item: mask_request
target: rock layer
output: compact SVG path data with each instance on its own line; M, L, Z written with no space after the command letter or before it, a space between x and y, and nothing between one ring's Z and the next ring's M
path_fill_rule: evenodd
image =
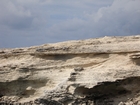
M20 104L29 105L140 105L140 41L140 37L138 34L137 36L115 37L107 37L75 41L71 41L52 44L46 44L39 46L35 46L26 48L4 49L0 49L0 104L11 104L16 105Z

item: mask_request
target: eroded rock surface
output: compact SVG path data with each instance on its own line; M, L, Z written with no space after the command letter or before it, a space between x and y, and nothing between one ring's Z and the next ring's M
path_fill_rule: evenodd
M140 105L140 37L138 34L137 36L117 37L106 37L94 39L90 39L77 41L71 41L52 44L46 44L39 46L35 46L27 48L4 49L0 49L0 105L50 105Z

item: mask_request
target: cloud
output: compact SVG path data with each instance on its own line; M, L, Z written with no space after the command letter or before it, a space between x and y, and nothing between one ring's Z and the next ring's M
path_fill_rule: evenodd
M59 0L61 1L53 0L16 0L12 1L4 0L0 2L0 47L14 47L27 46L41 44L45 43L62 41L69 40L81 39L98 37L103 36L129 35L140 34L140 20L139 22L140 16L140 5L139 7L140 1L138 0L106 0L108 1L102 0Z
M3 0L5 1L0 1L0 27L8 27L6 28L12 31L15 30L29 30L27 31L33 30L38 28L39 29L43 27L44 25L45 23L46 25L46 20L48 15L46 14L44 15L45 10L41 9L39 11L39 7L40 8L42 4L40 3L43 3L43 0L13 0L15 1ZM50 0L46 0L48 1Z
M8 0L3 0L5 1L0 1L0 9L1 7L0 12L1 13L0 20L0 25L4 25L8 27L20 29L18 28L24 28L29 26L30 25L31 17L32 19L30 11L26 9L21 5L17 5L13 2Z
M75 20L73 19L65 21L63 23L55 25L52 27L51 28L51 32L59 33L60 37L61 37L62 34L66 34L65 35L70 37L71 35L71 38L76 39L78 39L74 37L82 38L86 38L103 36L107 35L111 36L111 35L115 36L116 35L130 35L139 34L140 32L139 28L140 26L140 20L139 22L140 16L140 6L139 8L140 1L138 0L122 0L124 1L118 0L114 0L114 1L111 6L102 7L95 13L85 13L85 16L81 17L83 18L78 18ZM74 30L74 34L73 32Z
M94 20L97 25L98 29L102 28L102 32L100 34L100 32L97 34L104 35L102 34L109 35L126 35L139 34L140 32L140 30L138 30L138 27L140 27L140 20L139 22L140 14L140 8L138 4L140 4L140 1L138 0L122 0L124 1L119 0L115 0L112 5L108 7L104 7L98 10L96 17L95 16Z

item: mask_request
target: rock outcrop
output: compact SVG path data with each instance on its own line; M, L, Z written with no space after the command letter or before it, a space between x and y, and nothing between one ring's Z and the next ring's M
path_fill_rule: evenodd
M46 44L39 46L35 46L26 48L4 49L0 49L0 105L140 105L140 37L138 34L137 36L117 37L107 37L92 39L73 41L64 42L53 44Z

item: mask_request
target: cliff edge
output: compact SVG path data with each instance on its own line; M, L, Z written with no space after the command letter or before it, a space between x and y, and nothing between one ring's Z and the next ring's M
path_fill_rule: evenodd
M135 36L115 37L107 37L92 39L74 41L60 42L62 43L47 44L36 46L24 48L6 49L0 49L0 105L50 105L140 105L140 35Z

